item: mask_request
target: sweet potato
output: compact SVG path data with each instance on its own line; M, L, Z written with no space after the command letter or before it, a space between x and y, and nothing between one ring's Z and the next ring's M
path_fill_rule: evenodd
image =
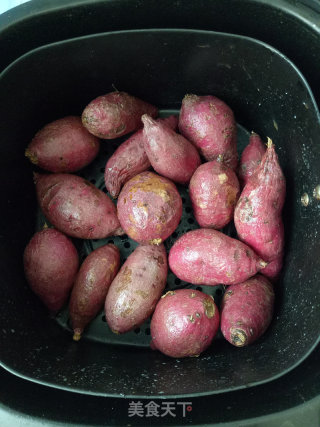
M82 122L89 132L98 137L106 139L113 139L137 130L142 127L141 116L146 113L155 118L158 113L158 109L154 106L125 92L112 92L98 97L89 103L82 113Z
M107 162L105 169L105 175L104 175L106 187L112 197L117 198L123 184L136 175L148 169L151 165L144 148L143 139L143 130L141 129L133 134L128 140L121 144ZM177 129L178 119L176 116L172 115L163 119L157 119L157 121L161 122L165 125L173 129Z
M246 281L229 287L224 295L221 310L221 330L225 338L232 344L238 347L242 347L252 343L258 339L267 329L272 319L274 302L274 292L271 283L263 276L259 274Z
M219 313L212 297L200 291L189 289L180 289L182 290L170 291L163 295L157 305L151 321L151 348L159 350L166 355L177 358L195 356L199 356L204 350L208 348L217 332L219 325Z
M48 171L55 172L75 172L92 162L99 152L100 142L98 138L91 134L83 127L80 117L74 116L69 116L50 123L37 132L25 152L26 157L34 164Z
M261 269L267 265L263 260L256 255L252 249L243 243L224 234L216 230L210 229L197 229L186 233L177 240L172 247L169 254L169 264L171 269L176 276L182 280L193 284L210 285L224 284L229 285L239 283L254 275Z
M178 225L182 215L182 201L179 193L173 183L167 179L152 172L144 172L137 175L125 184L119 196L117 207L119 221L124 231L133 239L140 243L159 244L172 234Z
M256 169L260 164L263 156L266 150L266 147L261 140L259 135L255 133L252 133L249 140L249 144L245 148L242 154L240 163L239 172L239 180L243 188Z
M144 140L144 147L151 164L155 171L177 183L186 184L190 181L192 175L201 162L197 149L185 138L166 126L154 120L146 114L142 116L142 121L144 125L143 132Z
M72 327L74 332L73 339L78 342L84 329L96 316L104 304L109 287L120 267L120 254L118 249L114 244L109 244L101 247L90 253L81 266L75 281L72 291L69 306L69 310Z
M268 276L275 279L281 270L284 245L284 232L281 214L285 198L285 188L286 190L285 178L279 164L277 155L272 141L268 139L267 151L264 155L260 164L245 186L236 207L234 219L238 235L241 240L247 244L260 256L270 264L262 273Z
M189 186L189 192L195 217L200 227L220 229L230 222L233 218L234 209L240 193L240 188L238 179L234 171L219 161L215 161L205 163L198 167L191 179Z
M223 101L213 96L206 96L186 95L183 100L179 120L179 129L182 134L197 147L206 160L210 161L217 159L221 154L226 165L235 170L238 162L237 145L237 128L233 112Z
M86 239L97 239L106 237L110 235L116 235L123 234L116 212L115 206L108 196L88 181L78 176L70 174L35 174L35 179L37 195L39 204L45 216L56 228L70 236Z
M32 290L40 298L50 311L57 312L63 307L67 300L76 276L79 266L79 260L77 251L71 240L58 230L48 228L36 233L31 239L25 249L23 258L25 275L28 282Z
M107 323L113 332L118 333L125 333L141 325L151 314L165 287L168 269L166 252L163 244L156 246L147 245L143 246L138 246L128 258L113 281L108 292L105 303L105 311Z

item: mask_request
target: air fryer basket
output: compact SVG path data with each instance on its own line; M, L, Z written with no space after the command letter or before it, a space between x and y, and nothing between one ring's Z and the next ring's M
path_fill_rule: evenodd
M1 217L0 257L2 277L0 300L7 302L0 314L0 364L17 375L52 386L89 394L156 397L210 394L241 388L271 380L294 368L311 352L319 340L319 240L318 235L320 206L312 198L312 191L320 181L319 113L307 83L293 64L276 50L260 42L245 37L219 33L190 30L142 30L101 34L70 40L36 49L17 60L0 75L2 125L0 131L2 150L0 174L4 208ZM276 288L277 300L275 319L266 335L256 343L246 348L238 349L219 339L198 359L170 359L148 348L148 324L130 334L118 337L110 333L101 313L78 344L72 341L65 310L54 320L26 285L22 265L22 252L29 238L44 221L38 210L32 180L32 169L23 155L25 147L36 131L47 122L68 114L80 114L85 105L96 96L114 89L127 91L159 106L166 113L178 109L185 93L214 94L223 99L232 107L239 123L240 145L246 142L246 129L271 137L276 145L287 180L287 195L284 215L286 234L286 254L283 274ZM107 158L116 146L114 142L106 141L96 162L83 171L83 176L95 181L96 185L103 189L103 168ZM190 215L187 192L184 196L184 217L175 235L195 226ZM110 239L119 244L124 259L133 248L133 241L124 238ZM105 241L79 243L80 253L85 254ZM310 196L310 205L302 206L299 199L306 191ZM183 286L170 273L168 287ZM202 287L205 292L216 292L212 288Z

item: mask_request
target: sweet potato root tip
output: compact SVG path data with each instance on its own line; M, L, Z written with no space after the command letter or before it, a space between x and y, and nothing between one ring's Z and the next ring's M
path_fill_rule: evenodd
M31 162L32 163L36 165L38 164L38 160L37 156L28 149L25 150L25 155Z
M247 337L246 333L242 330L237 328L238 329L232 329L231 334L231 339L233 344L238 347L242 347L246 345L247 341Z
M271 139L272 138L267 137L267 148L270 148L275 145L273 143Z
M75 331L73 335L73 340L77 342L81 339L81 332Z

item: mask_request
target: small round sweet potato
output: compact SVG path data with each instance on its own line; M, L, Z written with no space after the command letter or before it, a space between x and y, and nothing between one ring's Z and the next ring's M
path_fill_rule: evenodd
M168 356L177 358L199 356L204 350L208 348L217 332L219 325L219 313L212 297L200 291L189 289L180 289L182 290L170 291L163 295L157 305L151 321L151 348L159 350Z
M37 132L25 152L26 157L34 164L48 171L57 173L77 171L91 163L97 155L99 151L100 143L99 139L94 136L87 131L82 124L80 117L74 116L69 116L50 123Z
M120 264L120 254L118 248L112 244L107 244L91 252L81 265L72 290L69 307L70 318L74 333L73 338L76 342L79 340L84 329L96 316L103 306L110 285L119 270Z
M137 174L149 169L151 165L144 148L143 137L143 130L141 129L133 134L130 138L120 145L107 162L105 169L105 175L104 175L106 187L112 197L116 198L120 192L122 185ZM158 121L173 129L177 129L178 119L176 116L172 115L163 119L159 118Z
M232 344L238 347L242 347L252 343L258 339L267 329L272 319L274 302L274 293L272 285L264 276L259 274L246 281L229 287L224 295L221 310L221 330L225 338Z
M229 285L239 283L254 275L268 264L257 256L251 248L238 240L232 238L216 230L210 229L197 229L186 233L177 240L172 247L169 254L169 264L171 269L176 276L182 280L193 284L210 285L224 284Z
M179 193L173 183L167 179L152 172L144 172L137 175L126 183L119 196L117 207L119 221L124 231L133 239L140 243L159 244L172 234L178 225L182 215L182 201Z
M216 160L219 156L223 156L224 163L232 169L236 169L238 161L237 146L237 129L233 111L223 101L213 96L208 96L186 95L183 100L179 120L179 130L185 137L197 147L207 161Z
M105 310L107 323L113 332L118 333L125 333L139 326L149 317L153 310L162 293L166 283L168 268L166 251L163 244L156 246L146 245L137 247L131 255L129 256L110 286L105 303Z
M192 175L201 162L197 149L185 138L161 123L154 120L146 114L141 117L144 124L143 132L144 140L144 148L154 170L161 175L166 177L177 183L186 184L190 181Z
M245 148L242 154L240 163L239 172L239 180L243 187L245 186L248 180L253 174L256 169L260 164L263 156L266 150L266 147L261 140L259 135L255 133L252 133L249 140L249 144Z
M274 280L280 272L284 247L284 230L281 212L284 204L286 185L285 178L281 169L275 149L271 140L269 138L267 149L260 164L248 181L242 192L235 209L234 220L238 235L240 239L251 247L260 256L269 263L276 261L273 265L261 272Z
M37 195L39 204L45 216L56 228L70 236L85 239L97 239L106 237L112 235L118 235L123 234L117 215L115 206L108 196L88 181L78 176L70 174L35 174L35 179Z
M240 193L240 187L238 179L234 171L219 161L215 161L205 163L198 167L191 179L189 186L189 192L195 217L200 227L220 229L230 222L233 218L234 209Z
M34 293L37 294L50 311L55 312L61 309L66 302L77 274L79 264L79 260L77 251L71 240L58 230L47 228L35 234L31 239L25 249L23 258L25 275L28 282Z
M82 113L82 122L89 132L98 137L106 139L113 139L137 130L142 127L141 116L144 114L148 114L153 117L157 117L158 109L154 106L125 92L112 92L105 95L100 96L89 103Z

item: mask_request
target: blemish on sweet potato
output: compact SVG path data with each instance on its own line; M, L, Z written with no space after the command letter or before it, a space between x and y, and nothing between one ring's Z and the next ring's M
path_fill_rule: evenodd
M131 282L132 278L132 270L126 266L125 266L124 270L122 274L121 279L122 284L127 284Z
M219 180L220 184L223 184L228 181L228 176L224 173L222 173L218 175Z
M140 296L144 299L148 298L149 294L149 293L142 290L136 290L135 293Z
M191 323L194 323L195 321L194 317L192 316L194 315L188 315L188 318Z
M212 318L215 314L215 305L213 301L209 299L205 299L203 302L204 310L205 310L205 314L208 318Z

